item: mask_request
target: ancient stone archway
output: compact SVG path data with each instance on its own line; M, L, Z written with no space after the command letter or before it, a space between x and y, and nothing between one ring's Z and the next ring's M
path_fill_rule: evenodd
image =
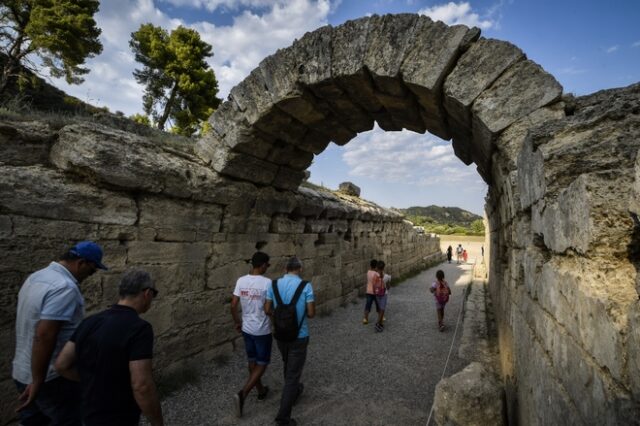
M212 161L212 166L223 175L284 189L296 189L314 154L320 154L330 141L343 145L360 133L372 129L375 120L384 131L407 129L420 133L430 132L445 139L453 138L455 153L466 165L474 162L485 181L491 182L491 158L497 136L517 120L560 99L562 89L552 76L527 59L521 50L505 41L479 39L479 29L460 26L449 27L419 15L385 15L351 21L335 28L324 27L306 35L291 46L267 58L242 82L232 90L229 98L210 119L213 132L200 143L201 154Z
M357 297L367 261L383 252L398 275L411 273L441 256L436 239L418 234L395 212L341 194L321 193L298 186L314 155L322 152L331 140L342 145L377 122L381 129L427 131L452 141L457 156L468 165L474 162L489 188L486 208L491 234L489 286L499 327L500 365L512 419L523 424L635 424L640 410L640 307L638 300L640 260L640 84L577 98L564 95L558 83L508 42L480 39L478 29L445 25L414 14L365 18L318 30L264 60L232 93L211 119L212 131L194 147L159 143L153 135L141 136L92 123L1 120L0 135L0 346L13 348L16 295L23 280L77 240L93 239L104 245L109 272L97 274L82 284L89 313L113 303L121 272L130 266L150 269L162 291L148 317L157 334L156 361L161 371L207 361L231 346L235 336L226 305L235 279L246 272L246 260L256 248L266 248L276 265L295 253L305 260L320 308L329 310ZM14 385L8 374L12 350L0 353L0 418L7 422L13 415Z
M198 144L198 153L220 174L261 185L295 191L312 159L332 141L341 145L373 127L374 120L384 131L407 129L421 133L427 131L453 142L454 152L466 164L475 163L479 173L489 185L487 209L491 232L490 286L498 315L502 373L507 389L510 420L530 424L553 424L566 420L568 412L577 423L632 424L640 411L640 362L638 352L640 314L634 282L639 264L638 245L638 203L629 195L635 170L636 192L639 179L637 170L638 88L581 98L564 97L557 81L510 43L480 38L479 29L446 25L415 14L364 18L338 26L318 29L269 57L230 93L229 98L210 119L213 131ZM615 277L615 291L604 292L600 282Z

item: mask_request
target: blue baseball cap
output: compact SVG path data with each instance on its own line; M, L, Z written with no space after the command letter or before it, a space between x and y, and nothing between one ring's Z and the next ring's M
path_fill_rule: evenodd
M78 243L73 247L69 251L70 253L83 259L94 263L99 269L108 270L108 268L102 263L103 251L100 245L92 241L83 241Z

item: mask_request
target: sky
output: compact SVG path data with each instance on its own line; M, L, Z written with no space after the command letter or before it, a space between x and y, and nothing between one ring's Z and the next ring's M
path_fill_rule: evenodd
M95 18L102 31L103 53L87 62L90 72L81 86L70 86L61 80L52 80L53 84L84 101L129 115L142 112L142 88L135 81L131 72L138 67L129 46L130 34L149 22L169 30L181 25L196 29L205 41L213 46L214 55L209 61L219 82L219 97L225 100L231 88L241 81L267 56L290 44L305 33L328 24L336 26L348 20L374 14L399 13L420 13L449 24L464 24L481 28L484 37L509 41L517 46L561 83L566 93L585 95L603 89L626 86L640 80L640 0L603 1L599 0L486 0L453 2L417 0L103 0ZM315 158L310 170L312 182L336 189L340 182L350 181L362 188L361 196L383 206L400 208L431 205L460 207L478 214L483 212L486 186L472 165L466 166L454 155L450 143L428 133L423 135L410 132L385 132L377 128L359 135L342 148L333 144Z

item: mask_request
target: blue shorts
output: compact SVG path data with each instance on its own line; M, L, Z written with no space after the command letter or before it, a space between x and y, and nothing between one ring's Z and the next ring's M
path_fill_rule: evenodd
M244 339L247 356L249 363L255 362L258 365L268 365L270 361L272 345L272 334L257 336L242 332Z

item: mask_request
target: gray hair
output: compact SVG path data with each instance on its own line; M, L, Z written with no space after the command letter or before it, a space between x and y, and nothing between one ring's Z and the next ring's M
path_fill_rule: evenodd
M156 290L154 282L148 272L140 269L130 269L124 273L124 274L119 285L119 293L120 297L132 296L136 295L149 288Z
M294 256L287 261L286 267L286 271L296 271L302 269L302 263L301 261L298 257Z

